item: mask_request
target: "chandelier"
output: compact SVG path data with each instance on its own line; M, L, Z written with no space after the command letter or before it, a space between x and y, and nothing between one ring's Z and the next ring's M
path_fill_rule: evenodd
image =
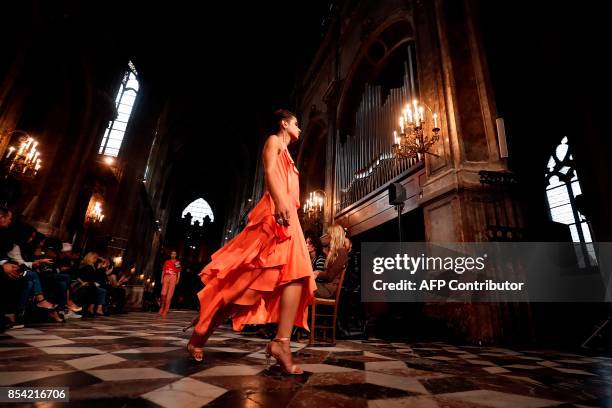
M10 136L15 133L21 134L18 140L19 147L9 146L7 150L8 152L3 161L3 164L8 174L25 177L34 177L41 168L40 152L37 150L38 142L27 133L19 130L15 130L8 135Z
M438 155L429 151L432 146L439 140L440 132L438 125L438 115L423 104L419 104L415 98L412 105L407 104L399 119L399 135L397 131L393 132L394 143L392 147L393 154L395 158L401 159L417 157L420 161L425 153L438 157ZM425 114L426 110L431 114L433 125L431 132L426 132L426 118Z
M324 206L326 194L323 190L316 190L309 193L309 197L306 201L303 206L303 212L308 218L312 218L317 219L322 214Z

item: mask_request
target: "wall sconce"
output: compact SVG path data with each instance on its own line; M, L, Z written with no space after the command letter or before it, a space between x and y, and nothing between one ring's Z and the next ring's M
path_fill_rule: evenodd
M103 213L102 206L101 202L96 200L92 197L90 204L86 213L86 223L93 224L101 223L105 216Z

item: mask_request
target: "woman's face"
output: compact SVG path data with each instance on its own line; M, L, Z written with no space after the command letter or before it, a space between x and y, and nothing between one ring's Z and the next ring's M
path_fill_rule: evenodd
M306 241L306 245L308 250L311 254L315 252L315 248L310 238L307 238Z
M292 141L295 141L299 139L299 136L301 132L300 128L299 130L297 119L293 116L287 123L288 123L288 125L286 129L291 138Z

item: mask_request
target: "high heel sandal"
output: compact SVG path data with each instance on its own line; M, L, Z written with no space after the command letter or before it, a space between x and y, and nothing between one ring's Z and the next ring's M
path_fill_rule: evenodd
M42 300L36 301L36 307L40 309L52 310L56 309L58 305L49 302L44 298L40 299ZM47 306L41 306L42 303L45 303L49 305Z
M79 306L73 303L70 303L65 306L69 309L69 310L75 313L82 311L82 307Z
M204 357L204 351L202 347L206 340L206 336L204 335L198 334L194 331L188 343L187 347L188 351L191 356L195 361L199 362L203 361Z
M222 308L216 312L207 329L204 333L200 334L195 331L195 327L198 323L200 319L199 315L194 318L191 323L184 331L188 329L190 326L194 326L194 330L187 346L188 351L195 360L199 362L203 361L204 357L204 353L203 346L218 326L232 314L232 307L228 308Z
M274 338L266 347L266 364L269 368L270 364L270 357L274 357L281 368L284 374L288 374L293 375L303 374L303 370L297 365L293 364L290 346L290 338ZM272 349L273 343L278 343L283 353L275 353ZM289 349L288 353L284 348L285 343Z
M183 332L185 332L192 327L193 327L198 323L199 319L199 313L191 322L190 324L182 329Z
M47 318L49 322L56 323L65 323L65 318L64 320L63 315L61 315L56 311L54 310L50 312Z

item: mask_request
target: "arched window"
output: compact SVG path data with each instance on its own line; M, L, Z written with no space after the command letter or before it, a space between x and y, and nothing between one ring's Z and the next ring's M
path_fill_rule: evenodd
M568 143L568 138L564 137L551 156L547 165L546 178L547 182L546 193L550 214L553 221L565 224L569 226L573 242L582 244L578 256L578 260L581 267L597 265L594 249L592 243L591 229L588 221L578 210L575 198L581 194L581 187L576 169L571 147Z
M214 221L214 215L210 206L204 199L200 198L190 203L182 212L182 218L185 218L186 214L190 213L192 217L191 224L193 225L196 220L199 221L199 225L203 225L204 221L204 217L209 216L211 222Z
M139 83L137 79L137 72L131 60L128 64L128 69L124 76L116 96L115 103L118 114L116 118L110 121L102 139L99 150L99 154L108 156L117 157L122 143L127 126L131 116L132 110L139 88Z

